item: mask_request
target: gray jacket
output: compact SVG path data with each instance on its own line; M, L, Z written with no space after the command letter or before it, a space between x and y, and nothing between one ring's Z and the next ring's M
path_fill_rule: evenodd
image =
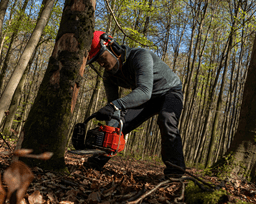
M104 75L104 84L108 102L111 102L117 106L118 108L123 110L137 107L143 104L152 98L158 97L164 95L167 91L171 89L178 90L182 90L182 85L180 80L178 76L172 71L168 65L164 62L155 54L151 51L146 49L140 48L130 48L127 46L122 46L125 50L125 55L122 68L115 74L111 74L105 70ZM132 89L132 92L122 98L118 98L118 86Z

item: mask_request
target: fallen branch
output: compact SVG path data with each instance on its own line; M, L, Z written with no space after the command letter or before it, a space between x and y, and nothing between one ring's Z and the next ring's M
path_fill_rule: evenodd
M145 185L143 185L142 189L137 193L133 196L131 197L127 200L129 204L129 201L133 201L138 199L139 198L145 193L146 189L145 190Z
M109 184L106 182L102 181L98 179L87 177L74 173L74 177L75 176L85 179L92 181L96 181L100 183Z
M211 188L215 189L219 189L219 187L214 185L214 186L204 181L198 177L186 171L180 167L176 165L171 163L172 162L166 161L167 164L180 170L192 177L203 183L205 185Z
M135 200L136 201L127 202L127 204L136 204L143 200L143 199L155 191L163 185L170 183L170 180L165 180L167 181L164 181L160 183L154 188L149 191L141 196L139 199Z
M181 181L180 181L182 185L182 189L181 196L174 199L174 200L175 203L179 203L178 200L183 200L184 199L185 189L185 183Z

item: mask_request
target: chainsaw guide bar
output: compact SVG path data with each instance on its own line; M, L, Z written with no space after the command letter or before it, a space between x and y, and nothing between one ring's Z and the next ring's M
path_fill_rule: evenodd
M80 155L93 154L106 154L106 152L102 150L94 149L89 149L87 150L78 150L68 151L68 153L76 154Z

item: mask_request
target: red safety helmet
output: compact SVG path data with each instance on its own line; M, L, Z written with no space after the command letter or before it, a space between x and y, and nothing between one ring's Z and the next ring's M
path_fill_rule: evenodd
M116 58L118 58L120 57L123 50L121 46L116 42L114 40L111 36L102 31L95 31L94 34L91 46L91 49L89 53L87 64L91 64L93 62L106 50L111 51L110 53Z
M89 53L87 64L89 64L93 62L100 56L105 49L102 49L101 40L100 36L106 32L100 31L95 31L94 34L91 46L91 49ZM106 45L104 46L107 46L109 42L102 42ZM102 52L100 52L101 50Z

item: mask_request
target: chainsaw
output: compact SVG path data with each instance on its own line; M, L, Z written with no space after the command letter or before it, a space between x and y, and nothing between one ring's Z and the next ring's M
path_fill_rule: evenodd
M75 150L69 152L75 154L83 155L90 154L96 154L111 157L124 150L125 145L125 141L124 136L122 132L123 125L123 121L115 116L111 117L119 122L119 128L105 125L98 123L99 126L91 130L88 130L86 135L86 124L92 119L96 117L96 113L94 113L85 120L84 123L79 123L75 125L72 137L72 143L75 149Z

